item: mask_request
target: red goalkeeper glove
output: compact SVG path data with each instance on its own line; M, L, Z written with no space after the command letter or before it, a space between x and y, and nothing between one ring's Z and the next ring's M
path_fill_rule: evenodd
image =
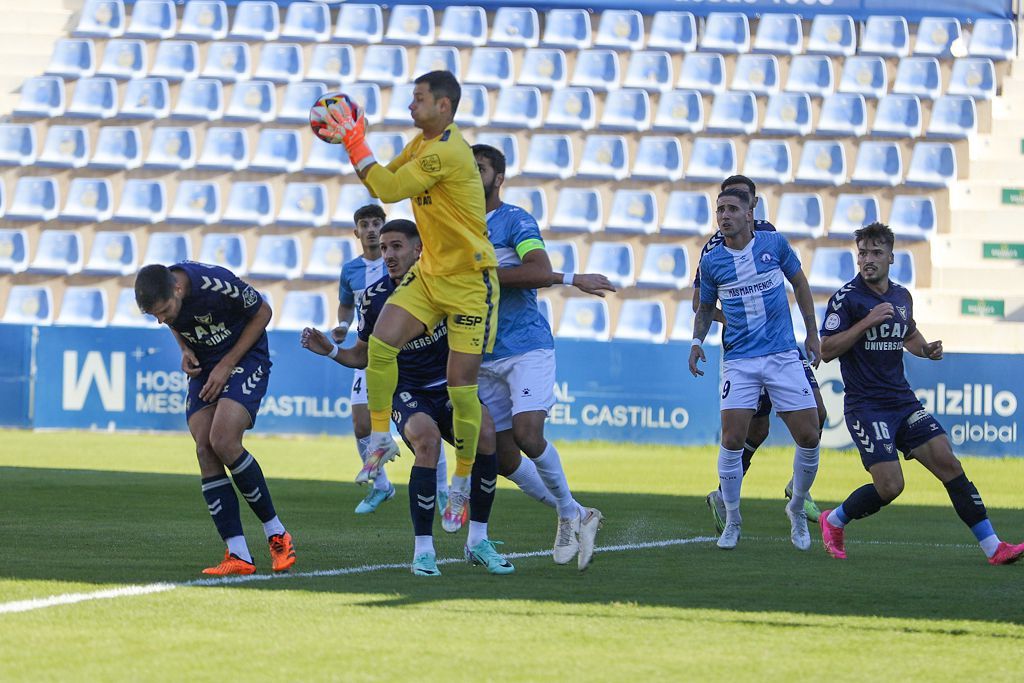
M339 135L348 153L351 162L357 171L361 171L371 164L376 162L370 149L365 140L365 130L366 126L362 108L357 106L351 106L342 99L327 109L326 123L329 131Z

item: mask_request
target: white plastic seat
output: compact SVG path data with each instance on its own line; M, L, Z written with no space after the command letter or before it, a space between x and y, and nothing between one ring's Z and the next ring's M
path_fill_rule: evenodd
M456 115L455 122L462 128L484 127L488 125L491 117L490 102L487 90L483 85L475 84L467 84L462 86L462 94Z
M161 326L153 316L141 313L138 308L133 287L124 287L119 290L113 314L109 323L110 327L147 328L155 329Z
M803 148L795 179L799 184L840 186L845 183L847 173L845 152L842 144L836 141L824 140L810 140L805 142Z
M167 219L170 222L203 225L210 225L219 222L221 211L221 198L219 185L215 182L195 180L181 180L178 185L176 197Z
M72 33L73 36L84 37L116 38L124 34L126 22L125 9L122 0L87 0L82 8L78 24Z
M598 299L578 297L569 297L565 301L557 336L565 338L576 338L604 341L610 338L610 316L607 304L603 299Z
M590 16L586 9L575 9L560 8L549 10L545 16L545 28L541 42L543 46L577 50L589 48L592 42L592 32Z
M951 95L946 95L937 99L933 105L927 133L927 137L946 138L966 138L977 132L978 120L977 108L974 100L971 96Z
M896 195L893 200L889 215L889 225L898 240L927 240L934 236L937 229L937 215L934 199L928 196L908 195Z
M706 16L704 31L700 41L700 50L733 54L749 52L750 47L750 32L748 19L745 14L728 12L711 12Z
M929 56L940 58L947 58L952 57L952 46L954 42L962 39L962 31L959 19L952 17L923 17L918 25L915 35L914 55Z
M94 235L91 251L84 273L89 274L114 275L123 276L135 273L137 269L138 251L134 234L126 231L98 231Z
M337 86L355 81L355 58L354 51L351 45L343 44L324 44L314 46L305 77L307 80L327 83L332 86Z
M476 134L476 144L485 144L495 148L502 152L505 157L506 163L505 178L510 179L520 174L520 158L518 138L515 134L488 132L482 131Z
M277 217L277 224L304 227L322 227L329 223L327 187L320 183L288 183L285 187L280 210Z
M290 129L265 129L260 132L253 156L248 166L249 170L274 173L293 173L298 171L302 164L302 145L298 130Z
M978 100L987 100L996 96L996 77L994 64L990 58L960 58L954 61L946 94L951 95L964 95L971 96Z
M910 33L906 18L901 16L888 16L872 15L867 18L861 38L860 53L866 54L900 58L909 54Z
M276 90L272 82L265 80L253 80L236 83L234 87L231 99L224 113L223 119L237 121L266 123L274 120L277 108L276 99Z
M251 76L252 70L250 48L245 42L214 42L209 46L204 66L201 72L202 77L215 78L225 82L232 82L248 80Z
M753 93L730 90L716 94L714 98L711 111L707 123L707 132L718 133L728 133L750 135L757 129L758 119L758 111L756 99Z
M161 77L173 82L193 79L198 75L200 60L198 43L194 41L178 40L168 40L158 43L152 67L149 75L153 77Z
M853 18L847 15L838 15L819 13L814 16L809 33L807 48L807 53L813 53L848 57L853 55L856 50L856 31Z
M320 140L313 140L310 145L310 149L303 169L303 173L335 176L351 175L354 171L344 146L339 144L330 144Z
M644 19L640 11L633 9L604 9L601 14L597 31L594 41L595 46L627 51L635 51L643 48L645 36Z
M87 164L90 153L89 136L85 126L63 125L50 125L42 149L36 161L37 165L42 166L64 168L82 168Z
M578 52L570 84L574 86L588 87L597 92L607 92L620 88L621 70L618 54L611 49L587 49Z
M127 179L121 189L121 200L113 218L115 221L144 224L155 224L163 222L166 218L167 212L167 191L164 182L159 180Z
M46 71L46 75L57 76L67 79L75 79L95 75L96 63L95 43L89 38L63 38L56 41Z
M857 273L855 257L853 251L848 248L818 247L814 250L808 280L813 292L832 294L852 280Z
M331 224L338 227L349 228L355 228L353 218L355 211L366 204L379 204L379 200L374 199L362 183L357 182L352 184L344 184L340 188L336 205L336 209L331 218Z
M249 144L245 129L234 127L210 127L206 132L202 151L197 164L198 168L210 170L238 171L247 167L249 160Z
M182 18L177 37L190 38L206 41L216 41L221 40L227 36L228 28L228 16L226 3L221 0L192 0L185 4Z
M652 234L658 231L658 204L654 192L647 190L617 189L613 195L611 207L605 229L610 232L622 232L636 234Z
M815 134L820 136L843 137L863 137L867 131L867 106L863 95L852 93L839 93L830 94L822 99L817 128Z
M295 235L261 235L258 240L252 266L249 271L249 276L253 278L290 280L298 278L301 274L302 258L301 244Z
M935 99L941 93L942 79L938 60L933 57L906 57L900 61L892 88L893 93L913 95L927 99Z
M654 343L662 343L666 341L668 331L663 301L657 300L650 301L635 299L624 300L619 312L618 321L613 338L617 340L624 340Z
M652 92L664 92L672 89L674 79L673 66L670 54L666 51L654 50L647 50L631 53L622 86L628 88L640 88Z
M416 75L434 71L449 71L459 80L461 76L461 59L457 48L449 46L424 46L419 49L416 62L412 73Z
M83 246L81 234L77 231L67 230L42 230L37 244L35 256L27 272L45 274L72 275L80 272L83 265Z
M683 152L680 140L677 136L668 136L648 135L641 138L636 148L636 158L633 165L631 176L632 180L645 180L655 182L676 182L682 179L684 166Z
M948 188L957 179L957 163L955 149L951 143L941 142L917 142L914 147L905 182L909 186L937 188Z
M754 139L748 145L743 170L744 175L759 184L785 184L791 181L793 176L793 165L792 156L788 143L783 140L776 140Z
M829 238L850 239L856 230L879 220L880 214L878 199L872 194L851 194L843 193L837 197L828 231Z
M428 45L434 42L435 24L433 9L426 5L393 5L390 10L390 14L387 28L384 38L386 42L407 44L417 46Z
M180 87L177 102L171 116L175 119L214 121L221 118L224 111L224 95L222 83L216 79L196 79L183 82Z
M659 11L654 14L647 43L648 49L655 49L664 50L675 53L687 53L697 51L697 24L694 16L691 12L671 11Z
M922 109L920 100L916 95L894 94L889 94L879 100L871 133L876 137L916 138L921 134L923 120Z
M778 231L792 238L804 238L815 239L824 235L824 217L822 197L814 193L786 193L781 196L775 218L775 225Z
M479 84L491 89L503 89L512 85L514 77L513 57L510 49L503 47L478 47L473 50L470 57L465 82Z
M574 174L575 167L572 143L567 135L555 134L536 134L531 137L525 161L522 168L523 175L536 177L566 179Z
M371 4L346 3L341 5L338 13L332 40L336 42L350 44L375 44L380 42L383 38L384 25L381 5Z
M438 43L463 47L479 47L486 44L488 27L485 9L478 6L447 6L444 11L441 22L438 38Z
M88 222L102 222L110 219L113 214L113 190L110 180L103 178L79 178L72 179L68 187L66 203L59 217L63 221Z
M573 88L561 88L550 95L547 117L545 121L545 128L553 129L591 130L596 124L596 104L593 92L588 88Z
M628 146L624 137L616 135L589 135L586 139L579 166L576 173L576 177L619 181L627 177L629 173L629 159Z
M230 38L243 40L262 41L272 41L277 39L280 33L280 18L277 4L260 0L242 0L235 6L234 17L229 34Z
M517 84L523 86L534 86L543 91L557 90L564 87L568 80L568 74L566 56L563 50L555 48L535 48L525 50Z
M713 214L710 196L704 192L682 191L673 191L669 195L662 223L660 227L660 232L688 235L703 235L710 234L713 229Z
M726 69L724 57L716 53L689 53L683 59L679 77L676 86L681 89L692 90L707 94L720 92L726 90Z
M821 97L831 94L834 90L835 86L834 67L831 58L825 55L798 55L791 58L789 73L785 88L786 92L804 93L816 97Z
M385 166L389 162L402 151L408 141L405 133L393 133L374 131L366 135L366 141L378 162Z
M801 53L803 49L803 33L800 15L788 13L767 13L760 16L753 46L754 52L765 52L786 55L795 55Z
M118 94L116 82L113 78L96 76L77 80L70 104L64 114L71 118L94 119L108 119L113 117L117 114L118 104Z
M846 59L839 85L839 92L858 93L864 96L876 99L884 95L887 89L888 81L886 64L882 57L857 55Z
M143 77L147 72L147 58L145 44L142 40L126 39L114 39L107 42L104 51L104 56L96 73L99 76L106 76L121 80L128 80Z
M276 43L264 45L260 53L259 62L253 74L254 78L261 79L277 83L290 83L302 80L305 68L302 46L296 43Z
M547 228L549 221L547 199L544 189L538 186L511 186L503 189L504 203L521 207L534 217L538 225L542 230ZM547 249L550 253L550 243Z
M778 60L774 55L754 54L745 54L737 57L735 69L731 85L732 90L748 91L760 95L768 95L779 91L781 85L780 80L780 70Z
M264 226L270 225L275 219L274 193L270 183L257 181L241 181L232 183L220 223L227 225Z
M280 34L280 39L299 42L311 42L322 43L330 39L332 24L328 5L321 2L295 2L288 5L285 19Z
M673 132L683 134L695 134L704 130L704 115L703 100L699 92L692 90L672 90L660 96L658 105L653 124L653 130Z
M13 198L7 208L5 218L9 220L38 221L48 221L57 217L60 205L60 192L56 179L51 177L35 176L21 176L17 180L13 194Z
M646 91L637 89L623 89L609 92L605 98L605 104L599 127L603 130L620 130L634 132L644 132L650 127L651 111L650 96Z
M327 93L327 87L324 83L304 81L295 83L289 83L285 89L281 106L277 113L276 120L285 123L307 123L312 104Z
M811 132L811 105L809 96L805 93L792 93L786 92L773 94L768 100L763 121L760 130L763 134L806 136Z
M701 137L694 140L686 175L687 181L698 182L718 182L722 179L737 173L738 163L735 144L731 139L725 138Z
M198 260L203 263L207 263L220 266L230 270L240 277L247 275L247 252L246 243L242 235L235 233L209 233L204 236Z
M25 271L28 266L28 259L29 245L27 231L19 229L0 228L0 273L15 274Z
M537 11L533 8L499 7L495 12L491 29L490 45L523 48L537 47L540 33Z
M662 289L680 290L689 286L692 276L690 272L689 260L687 252L683 246L676 244L651 244L647 246L637 283L639 287Z
M348 237L330 236L319 235L314 238L311 246L309 262L303 274L303 279L316 280L323 280L337 282L343 265L355 257L356 249L353 239Z
M326 295L321 292L305 291L287 291L277 320L275 329L280 330L299 331L307 327L313 327L322 329L327 326L330 312L331 310Z
M170 113L170 90L168 82L162 78L144 78L130 81L125 88L124 100L119 113L119 118L159 119L168 117Z
M148 235L146 251L141 265L149 265L154 263L168 265L192 259L192 243L187 233L175 232L153 232Z
M592 243L586 267L587 272L604 274L616 287L626 288L635 284L635 264L632 245L627 242L610 242L598 241Z
M549 229L558 232L585 232L592 233L601 230L603 226L603 204L601 195L597 190L590 188L566 187L559 191Z
M580 268L580 264L577 246L575 242L571 240L549 240L545 242L545 250L547 251L553 270L557 272L578 272Z
M979 18L974 24L967 50L969 56L989 58L997 61L1012 60L1016 54L1017 39L1014 24L1011 20L1005 19Z

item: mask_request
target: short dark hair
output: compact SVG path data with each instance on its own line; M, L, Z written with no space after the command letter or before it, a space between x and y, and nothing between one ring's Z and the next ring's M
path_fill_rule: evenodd
M472 146L472 150L474 157L481 156L489 161L496 174L504 174L506 171L506 159L504 154L499 150L492 146L484 144L476 144Z
M750 194L738 188L729 188L731 189L724 190L719 193L718 198L727 197L734 197L740 200L745 207L749 208L751 205L752 198Z
M134 285L136 303L142 312L147 312L158 303L172 298L176 282L173 274L169 268L160 264L153 264L142 267L137 274Z
M722 181L720 188L721 190L725 190L728 186L736 184L743 184L748 188L751 196L756 196L756 185L751 179L743 175L736 174L729 177Z
M411 238L420 239L417 227L413 221L406 219L394 219L384 224L380 231L381 236L388 232L397 232Z
M414 84L424 83L428 85L432 95L435 99L448 98L451 103L452 116L457 111L461 96L461 86L452 72L445 70L439 70L426 73L414 79Z
M895 243L895 236L891 229L886 225L879 222L874 222L855 231L854 236L855 243L859 244L861 241L880 242L886 245L892 250Z
M368 218L378 218L383 221L386 220L386 215L382 207L377 204L368 204L361 207L355 211L353 219L355 224L358 224L360 220Z

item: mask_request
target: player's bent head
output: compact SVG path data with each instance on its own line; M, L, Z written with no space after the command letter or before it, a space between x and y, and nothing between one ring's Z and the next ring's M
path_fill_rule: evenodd
M895 242L895 236L891 229L886 225L879 222L875 222L855 231L854 236L855 243L860 249L862 246L881 246L887 248L891 257Z
M452 72L445 70L427 72L414 80L414 85L426 84L438 107L443 99L448 99L450 103L449 119L454 119L461 97L461 86Z
M160 264L152 264L142 267L137 274L134 286L136 302L140 310L145 313L149 313L161 304L173 298L175 293L176 279L168 267Z

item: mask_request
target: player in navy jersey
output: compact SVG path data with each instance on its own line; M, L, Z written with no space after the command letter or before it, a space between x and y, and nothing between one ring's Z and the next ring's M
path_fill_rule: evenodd
M742 467L744 476L748 470L754 453L766 439L769 432L772 403L767 391L763 390L759 398L758 405L749 427L743 448ZM732 175L721 182L720 190L733 189L749 192L752 207L756 207L760 201L756 193L756 184L744 175ZM720 488L708 493L706 501L719 534L724 530L726 511ZM807 378L811 385L818 411L820 429L827 421L827 414L813 370L801 351L801 358ZM724 235L717 229L701 250L701 258L724 241ZM810 521L817 522L821 514L809 493L805 499L804 509ZM700 269L697 268L694 279L693 310L697 311L700 295ZM777 228L767 220L754 219L751 229L775 232ZM715 308L714 319L720 323L725 323L720 308ZM792 497L792 480L785 487L784 492L787 499Z
M811 548L804 502L818 469L819 426L816 403L796 346L784 279L789 279L808 330L806 345L808 357L816 366L820 356L811 292L797 257L783 236L777 232L751 231L752 205L749 193L732 188L720 192L716 204L716 219L725 241L702 257L700 303L695 320L689 367L694 376L704 375L697 362L705 360L702 345L713 319L716 301L721 300L725 323L723 339L723 381L721 393L722 442L718 460L719 479L726 508L726 524L717 544L721 549L735 549L741 534L740 498L743 444L762 389L766 389L796 442L792 498L785 508L791 527L791 541L800 551Z
M835 559L846 559L844 528L852 520L870 516L899 496L905 486L898 453L917 460L943 483L959 517L970 528L992 565L1015 563L1024 553L1024 544L1014 545L999 541L980 495L953 453L944 429L924 408L904 377L904 350L922 358L938 361L943 357L942 341L927 342L913 319L913 301L909 291L888 279L893 258L894 235L887 225L873 223L855 232L859 274L831 297L822 329L822 358L826 362L838 357L845 388L844 411L847 426L873 481L853 491L837 509L823 511L820 522L825 549Z
M392 399L392 420L414 454L415 462L410 475L409 500L415 538L412 572L420 576L439 576L432 534L433 521L437 498L437 467L442 439L452 442L453 409L447 394L446 372L448 359L447 324L443 318L431 331L423 329L422 334L404 344L398 355L398 384ZM381 250L388 274L368 287L363 296L358 340L353 348L336 348L323 333L311 328L303 329L301 344L313 352L331 357L338 363L355 368L366 367L370 335L387 300L419 257L422 247L415 224L411 221L398 219L386 223L381 230ZM497 463L493 423L484 408L477 456L471 471L471 485L467 501L460 501L460 512L468 507L469 529L465 552L468 561L486 566L490 573L510 574L515 568L496 551L494 545L487 537L487 525L496 489ZM449 520L441 520L446 531L457 531L464 521L460 518L454 527ZM450 493L453 498L462 494L456 490Z
M262 523L269 543L273 571L285 571L296 562L292 538L278 518L261 467L241 443L244 432L253 426L269 380L271 366L266 329L273 313L257 290L222 267L185 261L172 266L152 265L142 267L135 280L136 302L142 312L149 314L170 328L182 352L182 369L189 377L186 418L195 443L202 479L202 492L218 532L227 545L224 562L202 571L211 575L253 574L256 569L243 533L238 500L224 469L228 468L236 486Z

